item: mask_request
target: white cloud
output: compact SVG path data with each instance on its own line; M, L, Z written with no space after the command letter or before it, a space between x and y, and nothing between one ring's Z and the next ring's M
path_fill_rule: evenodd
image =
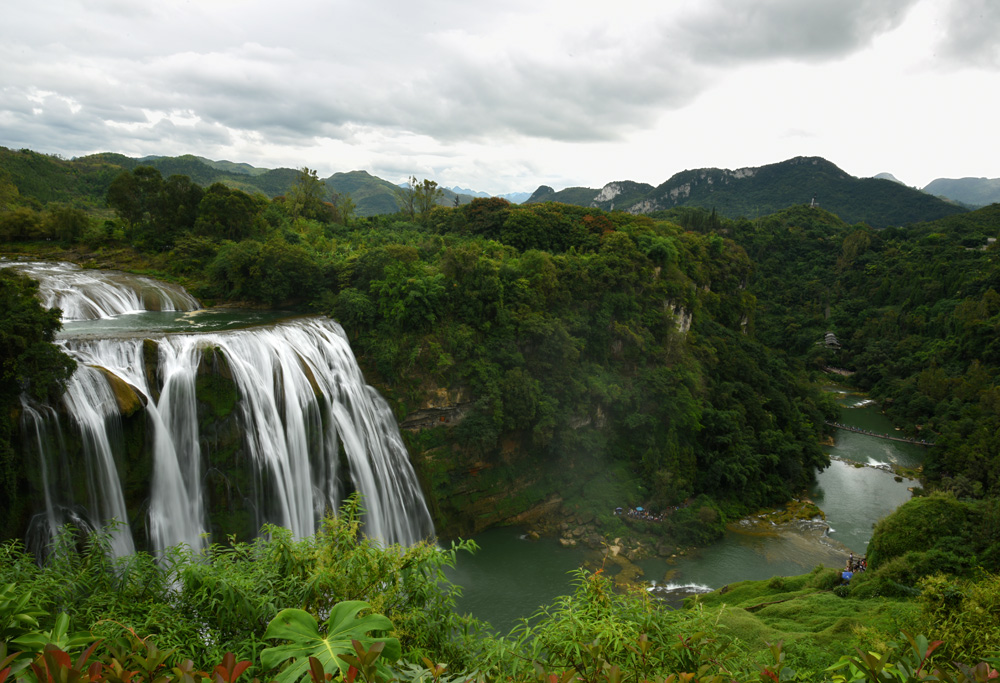
M657 184L684 167L757 165L803 154L821 154L853 173L910 172L918 185L961 165L969 175L1000 176L992 128L985 114L962 106L998 89L1000 6L990 0L678 0L657 6L642 0L478 3L453 0L345 2L294 0L278 5L257 0L139 3L116 0L57 0L45 5L14 3L0 28L0 61L6 65L0 96L0 144L71 155L108 150L135 155L192 153L268 166L316 167L323 174L362 168L396 182L410 173L496 192L550 185L591 185L628 178Z

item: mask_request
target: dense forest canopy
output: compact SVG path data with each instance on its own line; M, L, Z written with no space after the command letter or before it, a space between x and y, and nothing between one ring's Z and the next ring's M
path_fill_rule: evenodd
M708 212L677 214L676 219L703 231L724 234L745 248L756 267L749 289L760 301L756 323L757 337L769 346L784 348L818 368L833 366L853 371L852 383L873 395L897 424L913 435L929 435L939 446L929 451L924 473L925 483L977 498L1000 495L1000 465L994 437L998 429L997 393L1000 380L1000 357L997 353L1000 275L996 238L1000 232L1000 205L992 205L976 211L901 228L874 230L864 224L848 225L821 209L793 208L753 222L712 219ZM816 343L826 331L832 331L842 346L838 349Z
M205 189L180 174L165 178L153 167L139 166L112 179L105 199L117 217L87 223L61 239L100 251L128 248L185 281L193 293L207 301L239 301L328 313L345 325L356 351L403 416L417 408L428 387L463 387L471 404L457 427L426 430L412 437L417 454L448 446L462 455L423 470L444 529L470 529L465 498L453 495L465 459L487 462L486 488L502 489L515 479L519 493L506 502L512 514L557 490L567 499L605 516L619 504L675 505L700 494L712 495L703 530L684 530L695 539L718 535L726 518L759 505L784 501L810 482L827 460L816 443L830 406L794 364L768 350L750 335L756 300L745 288L752 269L745 251L726 238L685 231L672 222L559 204L513 205L501 199L477 199L459 208L436 207L436 183L413 181L401 197L402 212L390 217L353 218L340 206L323 201L321 181L306 168L285 196L271 201L216 182ZM44 236L53 210L22 207L0 218L0 228L9 242ZM615 484L595 496L592 490L609 468L618 473Z
M599 627L615 634L600 655L636 668L621 635L713 633L685 650L697 660L660 652L655 672L693 670L715 659L715 638L747 645L753 632L789 627L783 616L748 625L748 613L785 600L831 616L868 609L869 625L838 635L797 636L786 651L809 681L820 679L831 642L884 650L895 629L938 630L949 637L949 656L970 660L996 644L998 528L1000 377L997 246L1000 206L884 229L846 222L826 209L800 205L761 217L732 219L706 207L677 207L651 217L543 201L520 207L496 198L440 207L436 183L415 179L398 194L395 214L367 218L353 210L350 196L331 202L315 173L303 168L277 198L138 164L123 171L113 158L93 157L101 190L26 153L19 163L39 164L34 186L0 173L0 237L8 254L47 255L136 270L180 281L205 302L239 302L329 314L342 323L371 381L388 395L400 419L419 412L428 394L444 389L461 396L461 418L446 426L424 426L406 435L440 531L457 535L508 519L557 493L565 508L598 520L608 535L623 532L622 522L608 513L617 505L685 506L662 529L675 545L703 544L720 534L727 520L797 494L828 461L817 444L836 408L817 388L827 367L854 374L846 380L879 400L892 420L912 434L933 436L921 484L933 495L916 499L875 528L871 571L845 587L834 571L736 589L746 613L660 622L659 611L612 595L600 578L582 578L578 593L548 611L517 643L545 642L552 671L583 665L557 644L593 643ZM230 642L248 658L261 654L260 632L277 611L248 597L260 581L270 582L268 595L320 611L318 602L373 596L316 583L333 560L356 563L349 571L399 571L405 586L377 607L402 624L410 654L445 658L468 670L478 664L531 677L508 657L531 658L505 640L456 640L419 616L425 598L439 617L450 610L449 597L420 582L442 566L421 549L409 560L363 548L357 556L346 552L351 532L333 528L298 547L280 536L258 545L213 549L215 565L174 564L181 576L160 575L147 557L127 570L101 570L99 538L91 555L67 553L62 570L95 581L116 575L118 591L151 591L134 600L139 613L162 611L161 583L183 582L185 599L202 611L216 588L229 597L219 629L250 614L258 634L235 633ZM40 398L58 392L73 366L51 343L59 317L38 307L31 282L1 268L4 416L1 440L5 497L12 502L21 494L13 430L23 389ZM16 546L6 545L1 581L32 582L39 617L62 604L86 627L110 609L103 588L87 595L62 588L52 574L37 574ZM758 678L765 642L728 665L746 680ZM278 578L305 577L311 598ZM190 646L190 633L162 631L160 636ZM442 618L448 629L474 629ZM830 331L840 344L822 343Z

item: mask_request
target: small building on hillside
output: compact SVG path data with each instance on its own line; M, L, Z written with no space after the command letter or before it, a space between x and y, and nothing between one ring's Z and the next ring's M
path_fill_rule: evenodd
M827 348L840 350L841 344L835 335L832 331L827 331L824 336L824 340L817 343L823 345Z

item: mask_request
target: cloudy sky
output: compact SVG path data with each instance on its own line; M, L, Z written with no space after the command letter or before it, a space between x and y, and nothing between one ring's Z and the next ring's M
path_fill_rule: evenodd
M1000 0L514 0L283 0L51 0L6 3L0 26L0 145L71 157L107 150L132 156L193 154L269 167L314 167L321 177L359 168L397 183L411 175L495 193L534 190L538 185L599 187L609 181L628 179L658 184L684 168L757 166L801 155L823 156L857 177L888 171L909 185L922 187L937 177L1000 176Z

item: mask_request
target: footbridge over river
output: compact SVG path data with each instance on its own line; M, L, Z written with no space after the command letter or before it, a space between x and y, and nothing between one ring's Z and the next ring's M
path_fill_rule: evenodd
M853 432L877 438L893 441L928 447L934 446L936 443L925 440L906 438L859 428L835 422L826 421L826 424L841 430Z

